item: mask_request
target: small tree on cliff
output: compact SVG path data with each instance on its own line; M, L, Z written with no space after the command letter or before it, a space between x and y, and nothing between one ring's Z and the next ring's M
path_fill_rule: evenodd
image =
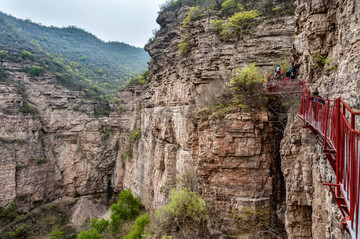
M241 104L241 105L245 104L247 107L252 108L260 109L265 106L266 102L264 91L263 83L264 77L259 68L258 68L254 62L252 65L246 65L242 68L237 70L236 73L230 81L230 87L234 92L234 96L233 100L235 104Z
M200 195L185 188L186 189L173 189L171 192L169 197L170 201L168 204L157 209L156 214L157 218L158 218L161 230L163 233L165 232L170 234L175 231L182 233L183 238L202 238L205 233L206 227L206 223L208 215L208 211L204 199Z

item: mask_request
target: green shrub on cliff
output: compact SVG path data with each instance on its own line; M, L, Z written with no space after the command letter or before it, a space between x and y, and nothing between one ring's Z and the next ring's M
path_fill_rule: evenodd
M229 18L227 20L224 24L221 33L222 38L237 37L241 36L241 35L252 27L259 16L259 12L255 10L250 10L252 11L244 11L238 12L233 15Z
M24 50L22 52L22 56L24 59L27 58L32 58L32 53L28 51Z
M142 207L140 200L136 198L131 194L131 190L124 190L119 194L119 198L117 202L111 206L111 213L110 220L111 218L110 224L111 228L115 231L119 230L120 223L124 221L135 219L140 213L140 211Z
M138 127L138 129L135 129L129 136L127 140L128 143L132 143L139 140L141 137L141 131Z
M5 70L4 68L0 66L0 80L2 80L6 79L6 75Z
M223 29L224 21L219 19L217 20L211 20L211 24L212 28L215 32L220 34L221 33Z
M43 70L43 68L39 66L32 66L29 71L29 74L32 76L38 76L42 74Z
M221 4L221 10L227 15L231 15L238 11L244 10L244 8L241 3L239 3L235 0L227 0Z
M187 16L183 21L182 27L183 29L187 27L190 21L193 21L197 19L201 18L202 15L201 12L200 6L194 6L196 7L192 7L189 12Z
M77 239L102 239L103 237L99 232L94 229L93 229L86 231L82 231L78 234Z
M19 216L19 212L15 203L11 201L5 208L0 208L0 221L8 223L13 221Z
M143 207L139 199L134 197L131 192L131 190L123 190L119 195L118 201L110 207L111 211L110 220L92 218L89 225L90 230L85 231L81 231L78 235L77 239L86 239L115 238L120 238L119 235L123 235L128 231L127 227L129 223L136 218L137 218L133 227L133 229L125 238L131 239L134 238L141 238L137 237L143 232L145 226L150 223L150 219L148 214L142 215L144 216L139 216L141 211Z
M265 76L261 73L259 69L254 62L252 65L246 65L242 68L237 70L236 73L230 81L230 87L234 92L233 103L243 105L244 103L247 107L255 109L261 109L265 105L266 101L264 91L263 83Z
M184 38L180 43L178 47L178 50L180 54L184 56L185 55L190 52L191 48L190 45L189 34L186 34Z
M142 235L146 226L150 224L150 218L149 214L145 214L140 216L136 219L134 226L133 224L132 230L129 232L130 233L123 238L125 239L138 239L142 238Z
M180 229L185 237L186 238L191 235L198 235L200 239L199 229L206 228L206 222L208 215L208 210L206 204L204 200L200 195L185 188L186 189L173 189L171 192L169 197L170 201L167 205L160 207L156 210L156 215L159 221L161 232L166 233L171 233L171 228L174 224Z
M20 110L22 113L31 114L35 116L39 115L38 114L38 111L36 107L37 106L35 106L27 101L24 101L22 107L21 106Z

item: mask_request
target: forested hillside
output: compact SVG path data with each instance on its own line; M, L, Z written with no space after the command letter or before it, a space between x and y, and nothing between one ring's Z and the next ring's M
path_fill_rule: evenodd
M23 61L32 61L37 68L28 70L34 75L46 72L55 73L59 82L68 87L79 90L85 90L89 96L109 95L111 93L116 91L118 87L123 85L130 77L144 72L147 67L147 61L150 59L148 55L142 48L138 48L119 42L109 42L105 43L92 34L73 26L65 27L67 28L48 27L34 23L29 20L21 20L0 12L0 60Z

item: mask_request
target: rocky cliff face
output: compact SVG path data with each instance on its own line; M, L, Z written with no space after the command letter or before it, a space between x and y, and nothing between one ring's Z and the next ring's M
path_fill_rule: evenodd
M300 77L307 80L311 90L318 89L321 96L325 98L334 99L340 96L355 110L359 110L360 106L359 87L359 80L360 73L358 67L360 59L359 54L359 18L360 14L358 1L294 1L297 27L296 31L297 37L294 44L296 61L300 68ZM348 236L341 228L340 221L343 220L336 206L328 189L321 185L322 182L334 182L335 176L329 164L322 154L321 148L316 144L316 140L309 130L302 129L300 120L296 117L297 111L289 115L289 123L285 131L282 143L282 166L285 178L287 195L286 200L286 229L290 238L344 238Z
M0 161L1 188L0 205L4 206L10 201L16 199L23 201L23 205L26 210L40 204L66 195L71 196L91 194L106 191L106 186L112 175L116 159L120 130L122 119L118 117L114 118L100 117L96 118L93 113L93 105L85 100L81 93L68 90L59 86L53 76L47 75L35 77L30 77L26 72L32 62L22 62L2 61L1 64L8 74L11 81L0 83L1 98L0 104L1 108L0 147L1 154Z
M241 41L223 41L212 31L210 22L215 16L205 16L198 20L190 22L189 28L191 51L186 57L178 54L178 46L183 37L182 22L190 8L184 7L179 10L162 12L157 20L161 28L155 40L146 47L153 59L150 68L151 82L146 88L132 87L118 93L119 100L113 103L111 117L96 117L88 113L93 111L93 105L85 100L80 93L67 90L57 85L53 76L48 75L32 77L25 73L31 62L2 61L1 65L9 75L10 83L0 83L1 97L1 150L0 185L3 190L0 199L1 207L16 198L24 201L24 207L28 209L63 196L76 196L129 188L140 197L148 209L152 210L165 203L171 188L185 184L202 193L207 203L218 219L212 233L215 237L224 233L237 233L228 223L235 221L234 212L242 206L276 211L276 202L281 200L281 185L276 138L269 113L248 111L227 115L223 121L210 122L207 129L199 129L197 111L216 102L221 90L237 67L255 62L265 70L291 50L294 20L291 16L261 21L249 35L244 35ZM130 136L137 131L141 131L141 138L133 141Z
M182 185L182 177L186 177L194 168L198 179L192 185L203 194L209 207L216 213L218 218L223 218L225 222L219 222L218 227L214 227L214 235L221 229L222 233L228 231L232 213L242 206L275 210L274 201L279 196L279 176L275 164L278 155L273 152L276 136L272 132L268 112L247 112L226 116L223 123L212 123L207 130L200 130L198 124L197 111L216 102L222 87L226 84L237 67L254 62L265 69L275 63L279 55L283 55L291 50L293 31L293 17L284 17L277 19L265 20L255 27L251 35L247 35L240 41L223 41L212 31L210 22L214 16L203 17L189 24L191 52L185 56L181 56L178 51L178 46L184 35L181 24L190 8L184 7L177 11L166 11L161 13L157 21L162 26L155 40L146 47L153 60L150 66L151 82L140 96L140 100L128 103L127 108L139 109L140 118L134 121L134 125L128 124L128 130L137 128L141 129L141 139L132 147L132 157L126 158L123 152L119 154L115 184L117 188L131 188L134 193L142 198L148 208L153 209L165 203L171 188ZM128 97L126 92L122 92L117 96L125 102ZM140 104L144 107L134 107Z

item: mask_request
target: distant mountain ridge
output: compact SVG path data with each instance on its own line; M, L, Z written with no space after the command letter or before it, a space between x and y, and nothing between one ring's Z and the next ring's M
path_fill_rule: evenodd
M76 89L85 90L90 94L97 94L101 93L105 95L115 91L118 87L123 85L126 81L130 77L144 72L147 68L147 63L150 58L144 49L135 47L124 43L116 42L105 42L99 39L94 35L82 29L72 26L63 28L42 26L29 20L21 20L0 12L0 60L5 58L17 61L26 60L33 60L34 64L42 67L44 71L48 71L56 74L59 81L67 86L75 87Z

